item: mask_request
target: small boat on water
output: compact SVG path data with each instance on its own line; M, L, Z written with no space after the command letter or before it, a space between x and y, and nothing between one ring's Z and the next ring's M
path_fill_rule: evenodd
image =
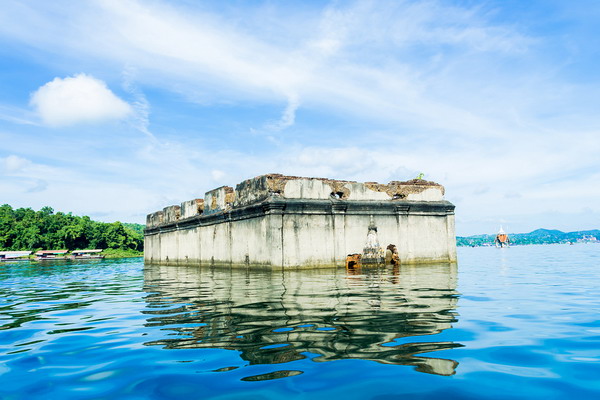
M71 259L83 260L94 259L103 259L105 255L98 254L104 250L100 249L90 249L88 250L73 250L70 256Z
M47 261L62 260L66 260L67 258L66 254L69 250L40 250L35 253L36 257L35 260L38 261Z
M0 251L0 262L3 261L25 261L29 260L29 255L33 252L29 251Z
M502 228L502 226L496 236L495 241L496 247L502 248L503 247L509 247L510 241L509 237L508 236Z

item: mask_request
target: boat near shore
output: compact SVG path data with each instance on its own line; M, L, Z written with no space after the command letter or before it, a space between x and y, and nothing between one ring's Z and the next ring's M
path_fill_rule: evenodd
M0 262L3 261L12 261L10 262L19 261L25 261L29 260L29 255L33 252L29 251L0 251Z
M47 261L66 260L67 256L68 250L40 250L35 253L35 261Z
M499 231L496 236L495 241L496 247L501 248L505 247L509 247L510 243L510 239L508 235L505 232L502 227L501 227Z
M36 261L58 261L81 260L97 260L106 258L101 253L104 249L87 249L83 250L72 250L69 255L69 250L40 250L35 252L33 260ZM0 251L0 262L5 261L31 261L30 255L32 254L32 251Z
M87 250L73 250L70 255L69 258L75 260L83 260L100 259L104 259L105 256L100 254L103 250L101 249L91 249Z

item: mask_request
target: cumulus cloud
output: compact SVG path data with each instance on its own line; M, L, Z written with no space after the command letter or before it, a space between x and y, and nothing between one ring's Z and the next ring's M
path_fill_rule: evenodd
M84 122L99 122L109 120L117 120L127 117L132 111L131 106L113 93L103 81L86 74L78 74L72 77L57 78L45 84L32 94L30 103L36 110L44 123L51 126L66 126Z
M9 155L7 158L0 159L5 171L8 173L17 173L23 170L31 165L31 161L21 157L14 155Z

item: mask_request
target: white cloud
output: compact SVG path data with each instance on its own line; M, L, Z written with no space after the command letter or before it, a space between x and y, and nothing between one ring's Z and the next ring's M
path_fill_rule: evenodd
M15 155L9 155L8 157L1 159L2 165L4 166L4 170L8 173L17 173L22 171L32 164L31 161L28 160Z
M493 2L469 7L436 0L377 2L332 2L328 8L308 7L301 10L278 6L237 8L206 4L199 8L164 1L106 0L70 5L59 1L29 6L24 2L8 2L9 11L0 16L0 32L49 53L64 55L63 63L80 60L114 72L125 64L124 87L131 104L126 105L132 126L156 139L140 138L135 157L122 157L113 176L149 189L139 192L156 207L190 198L221 184L234 185L242 179L267 172L361 180L409 179L422 170L428 178L447 185L448 198L458 204L457 221L492 216L495 225L500 215L534 212L563 204L587 205L597 211L600 178L597 174L584 179L579 171L598 170L597 156L600 151L597 128L597 79L578 86L559 74L562 64L561 42L528 24L494 15ZM150 97L175 92L185 99L200 99L195 106L230 105L231 115L217 114L211 122L218 126L220 118L237 120L236 105L256 105L257 115L268 105L283 108L280 117L261 126L280 131L298 122L297 136L275 135L279 140L254 153L245 148L248 140L231 141L229 153L218 148L216 137L201 141L204 127L175 126L179 118L163 119L161 129L170 124L168 143L158 128L150 134L149 105L141 89ZM348 122L340 125L300 118L316 111ZM177 108L168 109L153 101L157 117L186 112ZM94 160L98 171L108 168L103 153ZM384 133L359 132L373 124ZM0 118L9 119L19 114L0 111ZM68 122L82 114L68 111ZM582 61L574 52L567 62ZM58 86L77 78L58 79ZM37 157L49 157L46 146ZM104 93L117 97L101 82ZM300 104L307 112L296 116ZM155 200L168 193L169 201ZM35 20L36 31L26 28ZM572 178L567 190L562 182ZM323 140L310 130L322 132ZM18 148L9 151L24 155Z
M35 122L36 116L33 112L29 110L25 110L18 107L0 104L0 120L2 120L17 124L22 125L38 126L39 124Z
M86 74L79 74L72 77L57 78L45 84L32 94L30 104L35 107L42 121L49 126L66 126L84 122L98 122L121 119L127 117L132 110L130 105L118 97L108 88L104 82Z
M222 182L224 178L225 178L227 174L223 171L219 170L212 170L211 172L211 176L212 180L218 183L218 182Z
M48 183L46 180L40 179L36 179L38 180L34 180L31 184L31 187L25 192L30 193L44 192L48 187Z
M278 131L282 130L294 125L295 121L296 112L300 105L297 95L290 95L286 106L279 120L271 123L267 125L267 129L271 130Z
M138 130L146 135L155 141L154 135L150 132L149 127L150 122L149 118L150 114L150 104L143 93L135 83L136 69L128 65L123 72L123 88L134 98L132 105L134 112L132 120L133 126Z
M361 1L334 4L322 10L316 8L307 14L292 15L287 8L272 8L270 18L251 8L244 11L243 21L158 1L150 3L132 0L104 0L76 8L64 7L59 11L48 5L65 23L45 27L50 36L29 38L30 33L10 24L11 33L65 53L77 52L79 58L83 55L133 66L140 71L140 84L185 87L191 98L200 90L216 101L245 101L275 103L286 97L288 103L279 121L268 123L267 128L282 130L294 124L298 106L329 110L334 112L416 124L430 129L448 128L461 135L498 133L497 121L489 121L466 100L480 99L482 83L497 81L498 85L490 90L498 100L507 90L501 76L487 77L482 81L469 72L465 80L474 82L470 87L455 76L464 73L483 51L493 64L513 49L523 52L532 41L509 26L491 23L484 11L445 5L437 1L414 2L396 1L384 4ZM418 45L424 53L432 53L439 61L434 63L427 57L416 57L410 49ZM39 13L31 9L29 19L40 19ZM517 98L529 98L510 94L510 105ZM440 47L449 44L455 48L445 52Z

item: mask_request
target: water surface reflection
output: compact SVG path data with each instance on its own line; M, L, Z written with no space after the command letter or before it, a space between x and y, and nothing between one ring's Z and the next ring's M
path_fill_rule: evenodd
M249 364L286 363L306 358L316 361L327 361L343 359L364 359L383 363L415 366L418 371L442 375L453 375L458 363L449 359L426 357L419 354L460 347L458 343L436 340L435 335L449 328L457 321L456 306L458 300L456 264L389 267L348 273L344 270L249 271L178 266L146 266L144 272L147 309L147 326L161 326L165 331L164 338L146 343L171 349L190 348L218 348L238 350Z

